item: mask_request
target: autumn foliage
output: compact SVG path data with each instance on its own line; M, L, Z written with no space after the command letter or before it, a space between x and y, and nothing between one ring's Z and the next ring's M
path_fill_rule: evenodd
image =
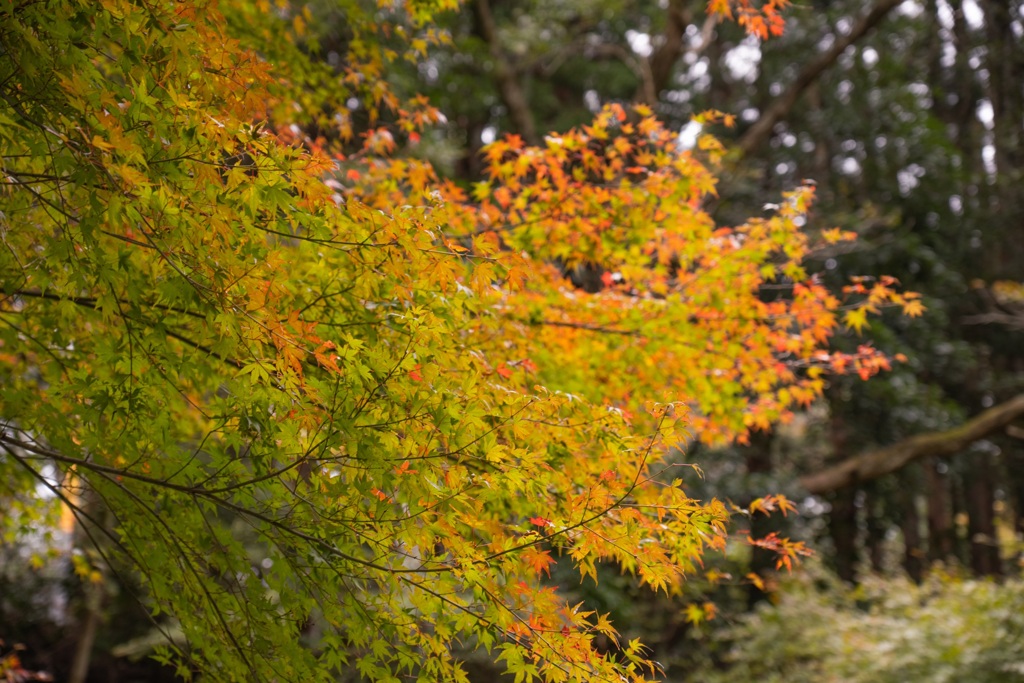
M322 680L346 666L373 680L464 680L454 649L485 648L521 680L645 679L654 670L639 643L621 643L613 655L594 649L595 635L616 636L607 617L565 602L545 580L558 556L593 578L598 562L613 562L655 589L668 590L726 540L727 511L721 502L691 500L683 483L696 472L666 465L663 457L695 438L720 444L776 422L820 395L828 371L878 372L889 361L867 347L850 356L830 352L826 343L842 322L859 329L868 313L896 303L913 315L918 304L887 281L859 282L840 300L800 265L816 244L846 235L810 237L804 226L814 190L795 188L770 214L733 227L716 226L702 207L714 190L719 144L709 136L689 151L646 110L609 107L583 129L550 135L539 148L506 137L485 149L489 177L472 188L455 187L405 150L439 114L421 100L401 102L382 85L389 59L415 58L435 40L428 19L447 2L390 3L387 25L358 3L342 4L354 33L346 66L334 72L293 46L306 32L307 14L288 5L105 2L12 3L2 9L0 140L3 150L0 334L0 470L22 516L38 504L38 487L75 514L104 556L128 558L144 580L153 613L177 620L192 647L164 652L183 667L222 680ZM346 110L323 114L349 96L363 102L372 125L359 136ZM112 522L103 524L79 497L83 486L100 496ZM272 561L254 566L253 546ZM777 540L786 560L800 552Z

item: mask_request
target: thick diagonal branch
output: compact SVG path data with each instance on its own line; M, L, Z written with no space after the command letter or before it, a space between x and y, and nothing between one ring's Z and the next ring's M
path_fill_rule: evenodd
M957 427L948 430L915 435L891 445L862 453L824 470L802 477L799 482L809 493L824 494L872 480L896 471L916 459L928 456L949 456L961 451L974 442L1008 426L1012 421L1024 415L1024 393L987 410Z
M865 15L858 20L847 34L838 38L830 48L805 65L791 85L771 103L758 120L744 133L738 144L741 157L746 157L768 139L775 125L787 117L804 91L819 78L824 71L834 64L843 52L879 24L890 11L902 2L902 0L878 0Z

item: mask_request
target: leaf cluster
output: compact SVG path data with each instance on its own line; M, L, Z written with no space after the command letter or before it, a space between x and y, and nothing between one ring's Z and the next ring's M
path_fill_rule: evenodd
M740 438L821 394L824 369L846 362L869 376L886 362L869 349L838 357L825 351L841 302L802 270L809 241L800 229L812 190L788 192L777 212L735 228L716 228L700 204L713 190L717 141L702 142L708 163L678 149L671 134L646 112L608 108L591 125L532 148L508 137L486 152L492 178L468 199L423 162L391 155L398 142L387 126L369 131L359 152L345 156L351 132L340 122L336 146L291 122L289 110L316 132L326 70L273 37L303 35L302 13L243 3L147 3L18 2L0 10L0 202L0 416L0 480L22 499L38 491L70 512L109 568L127 559L143 579L157 624L172 616L191 648L170 639L160 657L221 680L328 680L345 668L371 680L463 680L466 674L450 652L463 642L496 654L517 680L643 680L654 671L639 643L624 643L614 657L593 646L596 636L615 637L608 618L567 602L542 580L557 554L570 558L580 576L595 576L597 562L612 562L655 589L667 590L725 540L725 506L688 497L681 478L665 475L660 458L695 433L709 442ZM423 28L439 4L409 2L353 25L344 69L329 73L410 131L427 120L379 88L377 60L397 59L370 29L400 37L399 26ZM590 293L575 287L558 266L601 269L603 287ZM872 306L899 301L888 290L867 297ZM109 524L85 501L87 493L101 499ZM764 297L776 285L787 296Z

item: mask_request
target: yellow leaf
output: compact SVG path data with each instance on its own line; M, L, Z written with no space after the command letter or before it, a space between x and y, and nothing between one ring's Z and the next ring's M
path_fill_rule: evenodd
M867 323L867 310L864 308L858 308L845 312L844 321L847 327L855 330L859 335Z
M920 300L909 300L904 302L903 307L903 313L910 317L917 317L922 315L925 309L925 308Z
M114 146L106 141L102 138L95 134L92 139L91 144L95 147L105 151L109 151L115 148Z

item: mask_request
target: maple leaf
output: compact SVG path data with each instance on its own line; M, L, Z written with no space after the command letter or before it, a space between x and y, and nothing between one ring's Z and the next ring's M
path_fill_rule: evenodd
M859 334L866 325L867 323L867 308L861 307L845 312L844 321L847 327L854 330Z
M494 191L494 196L500 207L504 209L508 208L512 202L512 195L510 190L507 187L503 186Z
M531 546L522 552L522 559L533 572L538 575L544 573L550 576L550 566L554 563L554 559L550 555L549 551L540 549L535 546Z
M707 615L703 607L694 603L689 603L684 610L686 621L696 626L698 626L707 619Z
M909 317L917 317L923 315L925 308L921 301L916 299L904 301L902 307L903 313Z

